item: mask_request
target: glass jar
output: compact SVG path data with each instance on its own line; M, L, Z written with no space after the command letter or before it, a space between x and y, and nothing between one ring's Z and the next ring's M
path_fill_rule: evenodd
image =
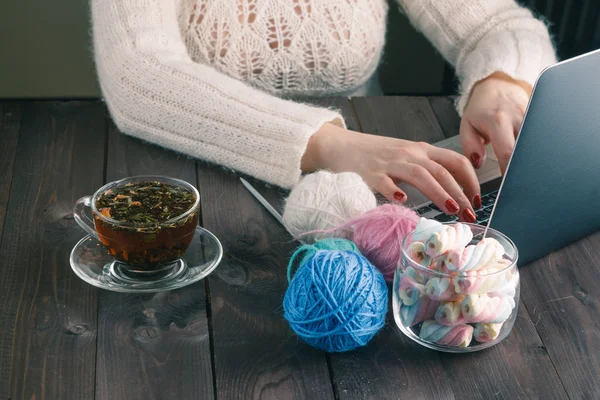
M518 251L514 243L502 233L480 225L464 224L470 227L473 234L472 245L479 243L484 237L494 239L504 247L504 253L500 261L489 268L472 271L452 271L446 264L446 256L441 256L434 260L412 259L417 258L409 248L414 231L409 233L402 241L402 255L395 273L393 288L393 313L396 324L405 335L423 346L440 351L457 353L478 351L495 345L508 336L512 329L517 315L520 287L519 273L517 267Z

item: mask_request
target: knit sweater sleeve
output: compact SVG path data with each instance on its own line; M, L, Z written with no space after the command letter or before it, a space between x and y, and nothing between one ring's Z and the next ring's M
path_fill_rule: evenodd
M119 128L128 134L183 153L238 170L282 187L291 187L301 175L300 162L310 136L324 123L332 122L344 127L343 117L335 111L287 101L254 89L243 83L220 73L210 66L193 62L187 52L179 31L175 0L92 0L93 38L96 66L102 92L112 117Z
M461 81L460 96L457 102L457 111L462 115L472 88L475 83L495 72L503 72L515 79L525 81L533 85L538 76L544 68L556 62L556 56L547 28L543 22L533 17L531 11L518 5L514 0L397 0L413 25L425 35L451 64L455 66L457 75Z

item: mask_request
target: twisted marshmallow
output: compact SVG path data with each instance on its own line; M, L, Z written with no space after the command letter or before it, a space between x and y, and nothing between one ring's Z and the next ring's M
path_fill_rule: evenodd
M424 280L424 277L416 271L413 267L409 266L408 265L399 275L400 279L405 276L409 276L410 277L415 281L420 284L423 284Z
M494 286L489 289L489 296L500 297L509 297L514 298L516 294L516 289L519 283L519 276L517 268L512 268L504 274L504 279Z
M433 258L437 257L455 249L462 249L470 243L473 237L470 227L461 223L457 223L453 225L445 225L443 230L436 232L424 243L426 254Z
M440 325L447 326L452 326L464 324L464 318L462 315L461 302L446 302L439 306L437 310L434 318Z
M497 240L493 238L489 237L485 237L478 243L486 244L490 244L495 246L496 248L496 259L502 259L503 255L505 254L505 250L502 244Z
M419 334L420 338L427 341L449 346L462 347L468 347L473 337L473 327L469 325L443 326L434 321L424 321Z
M484 343L492 341L498 338L501 329L504 323L490 324L477 323L474 327L474 333L473 335L475 340L481 343Z
M412 239L413 241L417 241L425 243L433 234L440 231L445 229L445 226L439 222L434 220L421 217L415 228Z
M506 297L490 297L486 295L469 294L462 302L462 314L466 323L502 323L507 320L515 306L514 298Z
M516 286L518 282L518 272L515 278L516 268L506 268L510 261L506 260L500 260L492 267L482 270L469 271L459 272L457 276L453 279L456 293L461 294L477 294L492 293L496 296L509 296L514 297L516 290Z
M414 277L407 274L400 276L399 295L401 299L403 304L409 306L414 304L422 295L425 291L425 287L421 284L417 283Z
M410 244L407 248L407 252L410 258L410 259L423 266L430 266L431 258L425 252L425 247L423 242L415 241Z
M424 290L425 295L435 300L451 300L456 298L457 296L455 289L450 278L444 277L446 278L433 277L427 281Z
M453 271L464 271L479 270L491 267L495 263L500 259L497 256L499 252L498 248L495 244L481 242L476 245L469 245L463 249L461 248L450 251L447 255L445 261L448 268Z
M400 315L402 321L405 326L412 326L433 318L439 305L439 301L433 300L426 296L423 296L414 304L410 306L401 306Z

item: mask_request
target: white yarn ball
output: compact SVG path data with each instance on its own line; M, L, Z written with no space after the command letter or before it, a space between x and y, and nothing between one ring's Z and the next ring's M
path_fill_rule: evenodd
M352 172L334 173L327 171L319 171L303 177L293 189L286 201L283 219L290 233L296 237L301 234L315 230L325 230L336 227L352 218L356 217L376 207L377 203L375 196L360 176ZM302 239L308 241L318 240L329 235L320 233L303 236Z

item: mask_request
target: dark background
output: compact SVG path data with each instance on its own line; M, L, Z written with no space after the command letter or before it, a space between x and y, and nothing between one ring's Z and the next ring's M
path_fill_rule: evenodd
M54 99L75 98L99 98L100 94L94 69L90 39L90 32L88 0L1 0L0 5L0 98L50 98ZM423 37L410 26L405 17L400 14L395 0L389 0L390 6L387 41L380 69L380 78L385 94L453 94L457 88L452 69ZM529 0L520 2L548 20L562 60L600 47L600 0Z
M549 23L551 34L556 45L559 59L562 60L600 48L600 0L529 0L517 2L532 9L536 15L544 19ZM418 87L413 87L396 78L400 69L403 74L406 68L405 64L411 60L406 58L407 50L406 45L399 40L405 32L407 23L406 18L400 14L393 1L390 1L390 8L386 49L380 71L380 77L385 94L453 94L456 90L457 86L452 67L443 61L441 57L436 54L438 60L432 60L443 63L441 74L437 68L425 68L417 63L410 71L417 82ZM423 47L432 47L426 40L422 39L417 44ZM441 83L439 87L431 84L432 80L437 82L439 78ZM434 92L426 92L430 85ZM427 54L423 58L429 60L431 55ZM430 77L418 76L424 74L424 70ZM425 50L415 50L421 54ZM434 53L434 49L427 49Z

